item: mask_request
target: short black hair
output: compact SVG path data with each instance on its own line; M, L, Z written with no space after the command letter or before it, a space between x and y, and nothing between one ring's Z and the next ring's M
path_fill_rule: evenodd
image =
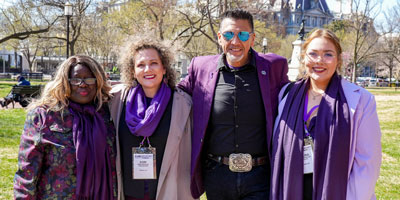
M22 76L20 74L17 78L17 80L18 82L23 81L26 79Z
M236 9L232 10L228 10L224 12L221 16L220 28L222 24L222 23L225 18L231 18L237 20L241 19L242 20L247 20L249 23L252 31L254 31L254 27L253 18L252 14L245 10L239 9Z

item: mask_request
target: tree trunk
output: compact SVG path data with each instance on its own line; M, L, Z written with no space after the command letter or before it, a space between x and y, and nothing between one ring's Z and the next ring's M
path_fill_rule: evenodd
M390 60L389 73L389 87L391 87L392 72L393 68L393 53L392 56Z
M353 63L352 68L352 73L351 82L354 83L356 82L356 72L357 66L356 68L357 64L355 63Z
M70 49L70 55L68 56L72 56L75 55L74 49L75 41L76 40L72 40L70 43L69 47Z

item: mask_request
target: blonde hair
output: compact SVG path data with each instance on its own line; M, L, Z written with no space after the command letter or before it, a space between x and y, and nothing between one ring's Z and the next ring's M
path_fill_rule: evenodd
M132 36L126 41L120 52L120 56L118 61L121 72L121 78L124 83L129 87L135 87L138 83L135 77L134 66L135 68L135 57L138 52L145 49L153 49L157 51L162 64L166 70L165 76L167 80L167 83L170 88L174 89L176 82L176 75L175 71L171 66L174 60L172 52L167 48L167 44L159 41L153 37L145 36Z
M79 64L87 66L96 78L96 94L94 100L97 104L97 111L101 108L103 103L107 102L110 98L109 91L111 90L111 86L107 82L104 70L100 64L95 60L88 56L80 55L76 55L70 57L66 60L58 67L53 80L47 83L42 93L40 98L36 100L29 105L28 110L31 110L39 106L45 106L47 110L60 111L68 107L69 102L68 98L70 97L71 93L71 86L68 80L70 75L71 68L72 69Z
M332 31L325 29L317 29L309 35L306 40L303 44L302 47L302 51L300 57L301 63L300 70L300 74L301 78L305 78L309 75L306 74L305 57L308 46L311 42L312 41L317 38L324 38L330 41L335 47L335 48L337 55L338 62L336 70L337 73L340 74L342 66L342 56L341 58L342 50L339 39Z

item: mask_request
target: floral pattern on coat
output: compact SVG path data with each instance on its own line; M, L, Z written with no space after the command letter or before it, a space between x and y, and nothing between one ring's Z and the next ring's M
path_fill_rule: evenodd
M18 157L18 169L14 178L14 199L75 199L76 181L76 153L73 141L72 127L73 117L66 108L62 112L48 111L43 107L39 107L28 112L21 139ZM115 131L107 105L99 111L104 117L107 129L107 145L109 149L112 166L113 190L115 198L117 189L115 163L116 154L115 143Z

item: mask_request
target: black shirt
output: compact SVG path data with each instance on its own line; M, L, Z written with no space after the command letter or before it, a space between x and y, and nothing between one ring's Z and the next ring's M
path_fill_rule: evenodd
M313 173L309 173L311 174L304 174L303 181L303 200L312 200L313 192ZM311 118L310 123L308 127L308 129L310 132L310 134L314 141L315 127L317 116L315 116Z
M266 137L266 123L264 106L259 84L254 56L250 55L250 63L236 69L232 69L225 64L225 56L221 56L218 64L219 74L214 96L212 108L206 136L206 150L207 154L211 154L219 156L228 156L232 153L248 153L255 157L268 155L268 151Z
M131 197L140 199L144 198L145 187L145 183L146 183L150 198L155 200L156 196L157 185L161 167L161 165L167 140L170 127L172 108L173 91L165 111L154 133L149 138L151 145L156 148L156 163L157 179L147 180L133 180L132 157L132 147L139 147L139 145L143 139L143 137L139 137L132 134L127 126L125 121L126 107L126 100L120 117L119 128L119 138L121 157L121 162L123 181L124 195ZM148 146L146 141L144 146ZM148 101L150 100L146 99Z

